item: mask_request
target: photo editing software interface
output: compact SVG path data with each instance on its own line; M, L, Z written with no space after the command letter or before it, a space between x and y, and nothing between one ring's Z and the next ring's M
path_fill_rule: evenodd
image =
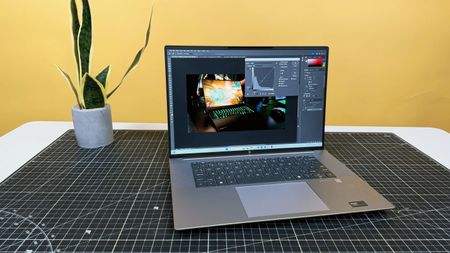
M218 152L321 147L323 139L325 91L327 67L327 48L203 48L199 47L189 48L167 47L166 54L169 116L170 126L170 145L171 155L193 154Z

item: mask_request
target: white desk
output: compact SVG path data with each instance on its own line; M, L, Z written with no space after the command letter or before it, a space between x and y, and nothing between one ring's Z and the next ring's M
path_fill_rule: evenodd
M67 130L73 128L72 122L31 122L23 125L8 133L0 138L0 182L1 182L61 135ZM450 134L445 131L434 128L412 127L358 127L336 126L326 126L326 132L390 132L394 133L448 168L450 168ZM162 130L167 129L167 125L162 123L114 123L114 129L155 129Z

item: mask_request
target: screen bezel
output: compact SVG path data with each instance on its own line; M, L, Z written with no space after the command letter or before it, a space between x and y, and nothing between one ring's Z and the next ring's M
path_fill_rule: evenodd
M325 128L326 104L328 76L329 56L329 46L253 46L197 46L175 45L166 45L164 48L166 84L166 92L168 128L168 151L170 158L181 157L199 157L197 156L205 157L223 155L235 155L256 154L273 153L296 152L303 151L324 150ZM172 154L171 139L170 111L169 104L170 96L169 98L168 61L167 52L172 49L177 50L202 50L200 49L209 50L326 50L326 59L327 63L325 67L324 101L323 111L322 134L321 146L279 149L235 151L223 151L207 153L181 154Z

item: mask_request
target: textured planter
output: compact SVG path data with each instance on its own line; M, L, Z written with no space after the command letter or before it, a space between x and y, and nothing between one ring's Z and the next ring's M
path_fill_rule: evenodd
M76 138L79 146L83 148L96 148L106 146L113 142L113 136L112 123L111 110L108 103L105 107L101 108L92 109L88 109L82 110L76 104L72 109L72 116Z

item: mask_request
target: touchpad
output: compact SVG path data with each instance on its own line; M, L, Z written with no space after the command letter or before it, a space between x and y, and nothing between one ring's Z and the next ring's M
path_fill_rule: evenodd
M270 216L288 214L330 210L325 204L306 182L297 182L293 183L288 183L250 186L235 187L248 217Z

